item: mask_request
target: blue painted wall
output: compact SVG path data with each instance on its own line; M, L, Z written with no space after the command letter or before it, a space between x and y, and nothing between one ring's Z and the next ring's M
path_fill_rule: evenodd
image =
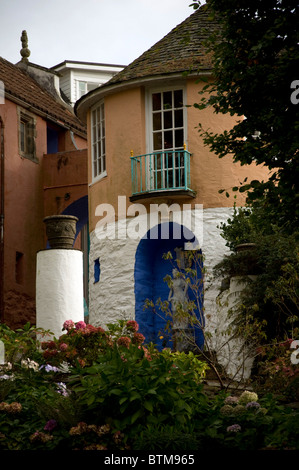
M48 125L47 128L47 152L48 154L57 153L59 150L59 131L53 128Z
M75 201L66 208L62 213L62 214L75 216L79 219L77 223L76 230L76 238L85 224L87 224L88 220L88 196L85 196Z
M156 314L150 308L143 309L147 299L151 300L155 303L160 297L162 301L168 300L169 292L169 288L164 279L166 275L172 275L173 264L168 260L163 259L163 254L171 251L174 263L176 258L175 248L183 248L186 241L195 241L194 235L187 229L175 223L169 223L156 226L150 230L140 242L136 251L135 264L135 319L139 324L140 332L145 335L147 342L151 341L157 345L159 349L166 347L172 347L171 333L167 336L165 329L166 322L171 318L166 318L164 313L156 307ZM202 344L202 334L197 337L198 344ZM169 227L169 237L164 238ZM163 339L158 338L161 335ZM192 297L189 292L189 297Z

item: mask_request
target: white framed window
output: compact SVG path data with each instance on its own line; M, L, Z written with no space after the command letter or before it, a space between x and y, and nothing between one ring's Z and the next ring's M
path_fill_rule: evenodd
M90 82L79 80L77 82L77 95L78 99L80 98L87 93L93 90L99 86L99 84L94 82Z
M147 115L148 123L147 128L148 132L147 141L148 153L153 154L151 158L151 174L149 180L156 188L171 188L182 187L185 177L184 156L183 152L187 137L186 92L184 86L177 86L161 89L149 90L147 102Z
M80 98L87 93L87 83L84 81L78 81L78 85L77 83L78 89L78 99Z
M183 149L185 139L184 112L184 89L169 89L171 90L157 91L152 91L150 104L151 108L151 124L152 130L151 151L155 152L156 151Z
M103 101L91 110L91 142L92 146L91 150L92 158L92 177L93 181L100 179L106 175L106 159L105 136L105 116L104 103Z

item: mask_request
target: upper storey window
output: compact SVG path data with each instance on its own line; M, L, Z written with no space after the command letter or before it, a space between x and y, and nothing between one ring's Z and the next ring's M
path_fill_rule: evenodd
M91 151L92 155L92 179L97 180L105 176L106 176L106 161L105 138L105 124L104 103L102 102L94 108L93 107L91 115L91 139L92 147Z
M21 156L32 160L37 162L36 153L35 137L36 133L36 125L35 118L26 112L19 110L19 151Z
M151 121L152 129L152 135L150 151L167 151L183 149L184 145L185 137L184 100L184 93L183 89L174 89L151 93L151 109L152 117Z
M187 187L187 180L189 177L189 169L185 166L187 165L185 149L184 145L186 141L186 106L185 91L183 87L173 87L157 90L152 90L148 96L148 154L152 156L146 159L148 167L147 172L147 184L151 190L174 189Z
M99 84L98 83L82 81L77 81L77 99L81 98L83 96L87 93L93 90L99 86Z

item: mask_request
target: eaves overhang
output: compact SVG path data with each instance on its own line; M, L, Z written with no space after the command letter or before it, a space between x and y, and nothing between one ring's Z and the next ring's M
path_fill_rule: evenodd
M48 121L50 121L55 124L66 130L69 130L73 132L77 135L81 137L86 139L86 132L72 124L66 121L62 121L60 118L55 116L50 113L38 108L32 104L6 91L5 97L9 100L22 107L28 111L33 113Z
M155 75L123 81L109 84L109 82L87 93L76 102L74 108L74 112L81 121L86 124L88 110L106 96L137 87L149 87L163 83L163 85L171 84L172 82L180 80L185 80L193 78L198 78L201 76L211 76L211 70L209 69L186 73L174 73Z

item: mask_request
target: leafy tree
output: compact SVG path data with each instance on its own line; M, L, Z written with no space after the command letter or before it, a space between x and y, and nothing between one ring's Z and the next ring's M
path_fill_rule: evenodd
M245 165L254 163L269 168L269 181L244 181L238 190L247 193L247 201L252 206L264 207L269 221L273 220L287 232L291 232L298 226L299 214L299 151L299 122L298 113L299 107L295 88L298 83L299 47L299 11L297 1L293 0L210 0L202 8L207 8L211 17L217 17L220 27L207 41L213 57L213 73L215 80L204 87L200 103L194 104L199 110L211 105L217 113L228 113L237 117L238 121L232 129L216 134L199 125L204 141L218 157L233 156L234 161ZM199 8L200 2L194 1L193 6Z
M205 144L221 159L230 154L234 161L244 165L258 164L269 168L269 179L262 181L241 181L239 187L232 187L233 192L241 191L247 195L246 207L237 209L229 220L221 226L223 236L232 252L217 268L225 275L237 275L244 257L236 252L236 246L240 243L249 242L257 244L256 253L258 279L250 284L243 294L242 302L236 318L238 330L242 333L244 326L253 325L257 319L263 327L266 341L272 338L282 338L298 326L298 244L299 210L299 119L298 115L299 53L299 14L298 3L294 0L210 0L201 7L207 10L211 19L217 18L220 28L207 39L207 45L213 60L213 80L206 83L200 95L200 102L193 105L200 110L212 106L215 113L228 114L236 118L236 123L232 128L217 134L199 124L199 128ZM198 9L201 2L193 0L193 6Z

